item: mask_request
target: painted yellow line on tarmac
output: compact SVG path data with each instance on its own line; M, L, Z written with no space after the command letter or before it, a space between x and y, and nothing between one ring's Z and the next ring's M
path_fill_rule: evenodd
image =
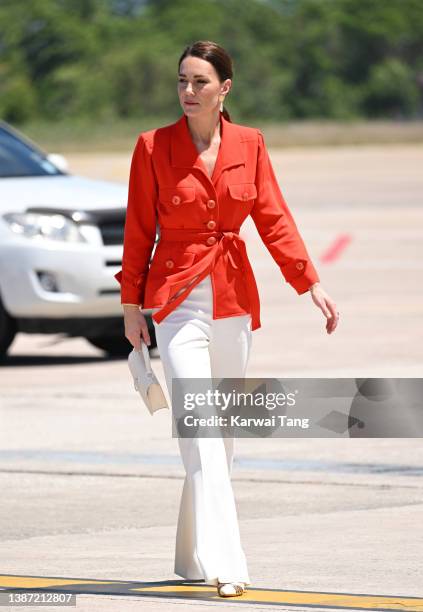
M226 599L232 602L253 603L266 603L286 605L341 608L347 609L384 610L423 611L423 598L411 597L399 597L375 595L362 595L330 593L324 592L294 591L256 589L249 587L243 595ZM131 592L135 591L152 594L175 595L191 597L194 593L201 597L208 596L208 598L222 600L217 594L216 588L209 585L168 585L164 586L144 587L131 588Z
M82 584L113 584L117 581L80 580L82 579L67 579L57 578L24 576L0 575L0 588L23 588L27 589L34 588L40 588L61 586Z
M423 598L400 596L391 596L310 591L296 591L248 587L246 593L239 597L222 598L217 595L216 587L205 584L181 584L170 581L166 584L143 583L142 581L124 581L114 580L106 581L74 578L25 576L21 575L0 575L0 589L58 589L78 594L78 584L82 594L101 592L110 592L110 595L131 595L189 599L229 601L233 603L246 604L269 604L277 606L293 606L293 610L299 606L308 607L315 607L350 610L401 610L405 612L423 612ZM72 587L69 591L62 587ZM102 587L100 592L95 587ZM109 589L102 586L109 585ZM86 587L91 584L91 588Z

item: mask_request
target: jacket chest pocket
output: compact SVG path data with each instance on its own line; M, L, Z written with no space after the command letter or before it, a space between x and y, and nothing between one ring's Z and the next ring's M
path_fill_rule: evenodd
M257 197L257 189L255 183L239 183L237 184L228 184L228 190L231 198L240 202L250 202Z
M174 187L159 187L159 200L166 206L176 210L178 208L183 205L194 201L195 199L195 186L178 186Z

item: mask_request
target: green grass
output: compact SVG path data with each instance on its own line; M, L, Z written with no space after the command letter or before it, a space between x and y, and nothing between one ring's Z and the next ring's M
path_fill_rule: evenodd
M250 125L261 129L265 136L266 144L270 147L363 145L372 144L381 144L423 143L423 121L409 121L399 122L382 120L378 121L356 121L344 122L311 120L303 121L292 121L285 123L267 123L260 118L255 121L239 122L246 125ZM58 123L51 123L39 121L29 123L19 127L20 131L30 138L47 151L60 153L79 152L126 152L132 150L139 132L171 123L178 117L162 117L124 120L116 119L95 123L87 120L65 121Z

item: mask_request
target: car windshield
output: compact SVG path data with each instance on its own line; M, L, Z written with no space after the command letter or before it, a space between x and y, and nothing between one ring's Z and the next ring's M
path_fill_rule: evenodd
M27 177L51 175L62 175L63 173L42 154L34 149L14 135L0 127L0 178L13 177Z

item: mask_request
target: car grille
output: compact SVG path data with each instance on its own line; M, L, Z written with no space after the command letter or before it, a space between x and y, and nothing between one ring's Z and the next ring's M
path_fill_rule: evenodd
M98 226L101 232L102 240L104 245L114 245L123 244L124 234L124 217L123 219L107 220L98 222Z
M124 230L126 209L104 209L102 210L86 211L86 220L99 228L104 246L105 245L122 245L124 240Z

